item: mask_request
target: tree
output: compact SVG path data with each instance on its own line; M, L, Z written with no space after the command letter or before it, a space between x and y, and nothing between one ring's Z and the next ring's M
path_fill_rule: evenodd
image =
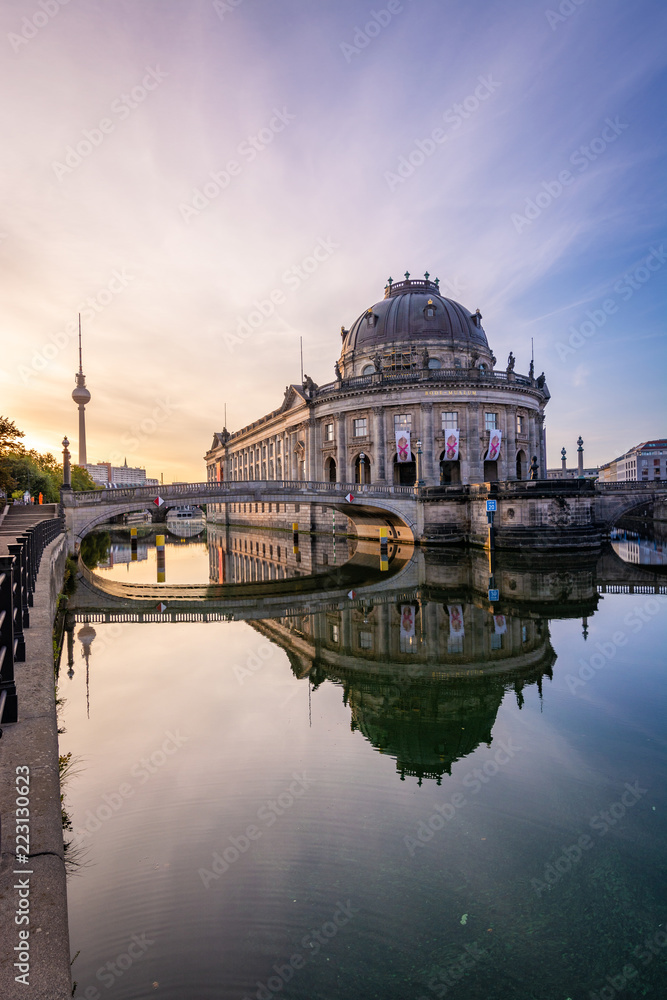
M3 416L0 416L0 455L7 450L12 450L17 443L16 439L24 437L24 433L17 428L13 421Z
M17 428L14 422L4 417L0 417L0 490L10 496L15 494L20 497L27 491L36 501L41 493L45 503L58 503L60 498L60 488L63 482L63 469L58 460L50 453L41 454L34 449L27 450L19 439L25 434ZM71 484L74 491L91 490L99 488L85 468L78 466L72 466Z

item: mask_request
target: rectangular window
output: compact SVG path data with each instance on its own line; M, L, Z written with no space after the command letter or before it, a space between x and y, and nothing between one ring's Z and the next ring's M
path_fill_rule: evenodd
M367 418L358 418L353 420L353 427L354 437L362 437L367 435Z
M485 430L493 430L497 428L497 413L493 412L485 412Z
M523 415L517 414L516 421L516 428L517 434L521 435L524 433L525 425L525 419Z
M394 414L394 427L397 431L399 428L411 430L412 414L408 413L409 414Z
M441 415L442 421L442 430L452 429L458 429L458 411L443 411Z
M501 650L503 647L503 634L491 634L491 650Z
M327 443L334 440L334 423L327 423L324 427L324 439Z
M372 649L373 645L373 636L371 632L361 631L359 633L359 648L363 649L368 650Z

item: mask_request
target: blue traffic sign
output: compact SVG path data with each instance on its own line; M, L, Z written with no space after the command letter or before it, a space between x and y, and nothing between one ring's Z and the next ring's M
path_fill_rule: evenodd
M495 602L499 601L499 589L489 589L488 594L488 598L490 602Z
M497 500L486 500L486 512L497 512Z

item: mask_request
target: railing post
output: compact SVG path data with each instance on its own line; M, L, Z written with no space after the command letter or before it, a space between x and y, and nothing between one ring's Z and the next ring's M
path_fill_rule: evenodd
M15 723L18 719L18 707L14 673L14 617L13 594L13 574L14 556L0 556L0 696L4 701L4 710L2 714L2 721L6 723Z

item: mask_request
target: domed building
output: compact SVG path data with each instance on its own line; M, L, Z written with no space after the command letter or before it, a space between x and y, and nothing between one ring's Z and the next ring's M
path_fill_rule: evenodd
M522 480L532 477L546 478L544 409L550 397L543 374L535 379L532 362L528 376L515 373L513 353L501 370L487 340L480 311L473 312L441 294L438 279L412 279L407 271L402 282L387 281L383 299L368 307L348 329L341 327L342 350L334 366L335 380L319 387L306 375L302 385L287 385L282 406L235 433L217 432L206 458L209 480L299 480L412 485L418 480L426 486Z

